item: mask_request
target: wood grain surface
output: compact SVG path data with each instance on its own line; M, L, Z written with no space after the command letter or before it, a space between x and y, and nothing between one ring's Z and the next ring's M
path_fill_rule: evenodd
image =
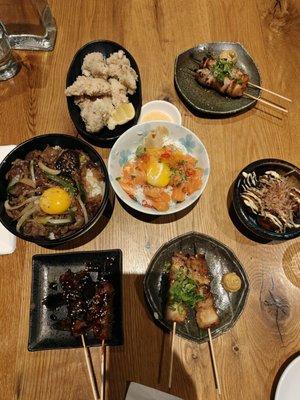
M152 256L162 244L179 234L194 230L210 235L228 245L238 256L249 276L251 289L246 309L233 329L214 341L222 388L222 398L228 400L271 400L278 371L287 360L300 350L300 240L269 244L259 244L242 235L229 218L226 196L235 177L244 166L257 159L271 157L280 158L299 165L300 144L299 135L300 113L299 99L300 35L299 2L284 0L243 0L239 2L230 0L122 0L51 0L50 4L58 26L57 42L53 52L18 52L23 64L21 71L14 79L0 83L0 145L13 144L46 132L60 132L77 135L68 113L64 90L68 67L77 49L87 42L96 39L110 39L127 48L138 62L142 78L143 102L155 99L167 99L179 107L183 117L183 124L196 133L206 146L211 162L211 174L208 185L201 199L191 211L182 217L159 218L151 222L138 219L126 211L116 199L111 217L99 235L75 250L122 249L124 261L124 316L125 346L108 351L107 400L123 400L129 380L167 391L169 352L169 339L153 322L145 305L142 286L143 275ZM31 259L34 254L61 252L45 249L18 239L15 254L0 257L0 399L5 400L86 400L93 399L82 349L29 353L27 349L31 282ZM194 117L177 98L173 82L173 65L177 54L201 42L226 41L241 41L258 64L264 86L294 99L287 116L259 104L247 113L228 119L207 119ZM176 338L172 393L186 400L217 399L208 344L199 345ZM91 350L99 384L100 378L100 347ZM10 9L6 0L0 0L0 8ZM110 150L98 150L106 160Z

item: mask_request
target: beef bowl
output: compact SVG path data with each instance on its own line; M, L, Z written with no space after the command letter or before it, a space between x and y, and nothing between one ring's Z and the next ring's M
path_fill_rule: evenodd
M9 153L0 165L0 222L13 234L23 239L46 247L62 245L86 234L96 223L100 218L108 201L109 183L106 167L101 157L94 148L82 140L69 135L59 134L54 133L37 136L22 143Z

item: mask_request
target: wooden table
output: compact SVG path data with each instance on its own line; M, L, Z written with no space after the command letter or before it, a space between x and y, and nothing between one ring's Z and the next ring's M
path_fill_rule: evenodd
M64 90L67 70L74 54L84 43L96 39L111 39L126 47L135 57L141 72L144 102L155 99L167 99L178 106L183 116L183 124L197 134L207 147L212 167L208 187L196 207L181 219L172 217L150 223L134 218L116 200L112 216L99 236L75 250L123 249L124 320L125 342L123 347L109 350L107 400L123 400L129 380L167 391L168 349L169 336L165 337L165 348L163 353L164 334L152 321L145 305L142 285L143 275L152 256L162 244L179 234L194 230L208 234L228 245L237 255L249 275L251 289L246 309L233 329L214 341L224 399L269 400L275 376L282 364L300 348L300 244L299 240L273 244L259 244L243 236L235 227L229 218L226 200L229 188L237 174L245 165L259 158L277 157L299 165L300 144L299 137L300 112L299 101L299 15L295 1L282 0L214 1L155 0L97 1L52 0L50 4L58 26L57 42L53 52L18 52L24 64L20 73L12 80L0 84L1 145L21 142L41 133L60 132L77 135L68 113ZM34 254L58 252L18 240L14 255L1 256L0 291L0 340L1 346L0 369L0 397L4 400L78 400L93 399L82 349L29 353L27 349L31 279L31 259ZM244 44L259 66L264 86L294 99L286 116L259 104L248 112L233 118L212 120L194 117L177 98L173 82L173 68L176 55L198 43L224 40L238 41ZM172 392L186 400L217 399L207 343L199 345L177 338ZM92 348L96 371L100 371L100 348ZM109 150L98 150L106 160ZM162 377L158 379L160 362L162 366Z

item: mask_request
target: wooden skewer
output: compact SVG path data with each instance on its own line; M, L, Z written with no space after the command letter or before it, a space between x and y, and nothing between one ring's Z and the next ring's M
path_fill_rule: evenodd
M279 97L287 101L292 102L292 100L288 98L277 93L270 90L257 85L250 82L248 82L248 86L249 85L251 86L267 92L274 95L275 96Z
M174 347L176 332L176 322L173 322L172 336L171 343L171 355L170 359L169 376L168 387L170 391L172 384L172 377L173 369L174 351Z
M84 335L81 335L81 338L84 351L85 355L86 365L87 363L88 372L93 393L94 400L99 400L98 395L97 388L93 372L92 367L92 366L89 354L88 349L86 346Z
M213 367L216 380L217 391L220 396L221 394L221 390L219 378L216 361L214 351L212 339L211 332L210 328L208 328L208 330L209 342L211 351Z
M105 389L106 371L106 348L105 341L103 338L101 345L102 354L101 359L101 387L100 396L100 400L105 400Z
M283 112L288 113L288 110L284 108L273 104L267 101L256 97L251 95L248 93L244 93L243 95L250 98L260 102L268 105L269 106L279 110Z

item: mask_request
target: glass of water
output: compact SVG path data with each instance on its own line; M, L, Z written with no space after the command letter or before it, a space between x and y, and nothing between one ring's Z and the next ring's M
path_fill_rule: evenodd
M9 79L14 76L18 72L20 68L20 64L15 58L12 52L7 33L4 26L0 21L0 81Z

